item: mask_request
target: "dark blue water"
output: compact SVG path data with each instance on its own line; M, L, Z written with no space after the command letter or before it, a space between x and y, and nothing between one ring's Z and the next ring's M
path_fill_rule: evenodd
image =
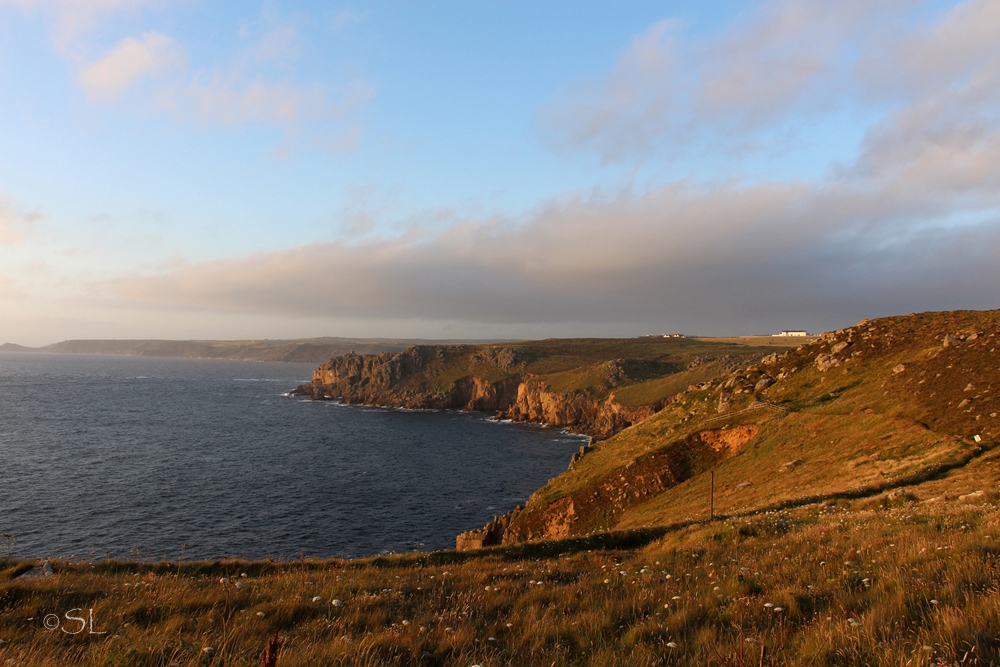
M283 395L309 378L314 365L79 355L0 353L0 532L17 536L16 556L132 557L137 546L141 558L176 558L186 543L186 558L323 556L341 557L454 547L454 536L514 507L565 467L580 439L551 429L497 423L475 413L395 411L308 401Z

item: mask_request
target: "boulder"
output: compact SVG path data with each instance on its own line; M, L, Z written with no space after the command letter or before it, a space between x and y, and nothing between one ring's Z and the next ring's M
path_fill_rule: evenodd
M49 561L46 560L23 574L17 577L17 579L23 579L42 578L52 576L54 575L54 571Z
M840 361L835 356L828 354L818 354L815 360L815 363L819 371L824 372L833 367L840 365Z
M754 392L758 393L766 389L775 383L775 379L767 375L763 375L757 382L754 387Z

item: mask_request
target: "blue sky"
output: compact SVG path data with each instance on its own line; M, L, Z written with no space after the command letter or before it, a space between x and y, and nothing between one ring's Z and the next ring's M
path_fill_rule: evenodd
M996 307L1000 147L1000 2L767 2L253 3L141 0L0 0L0 309L0 339L29 345L85 337L246 338L326 335L442 338L625 335L667 330L717 334L844 326L858 319L915 310Z

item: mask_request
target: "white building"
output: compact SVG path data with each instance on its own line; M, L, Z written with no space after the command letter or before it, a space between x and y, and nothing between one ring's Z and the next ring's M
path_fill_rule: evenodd
M777 334L773 334L772 337L803 337L809 335L807 331L801 330L783 330L782 332Z

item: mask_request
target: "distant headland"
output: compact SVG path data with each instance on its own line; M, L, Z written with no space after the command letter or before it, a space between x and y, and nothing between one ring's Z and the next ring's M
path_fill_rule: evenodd
M398 352L417 344L454 344L468 342L463 340L434 340L379 338L318 337L299 339L212 340L68 340L41 347L29 347L11 343L0 344L0 352L27 352L116 355L158 357L220 359L316 363L351 352L363 354L376 354L384 352Z

